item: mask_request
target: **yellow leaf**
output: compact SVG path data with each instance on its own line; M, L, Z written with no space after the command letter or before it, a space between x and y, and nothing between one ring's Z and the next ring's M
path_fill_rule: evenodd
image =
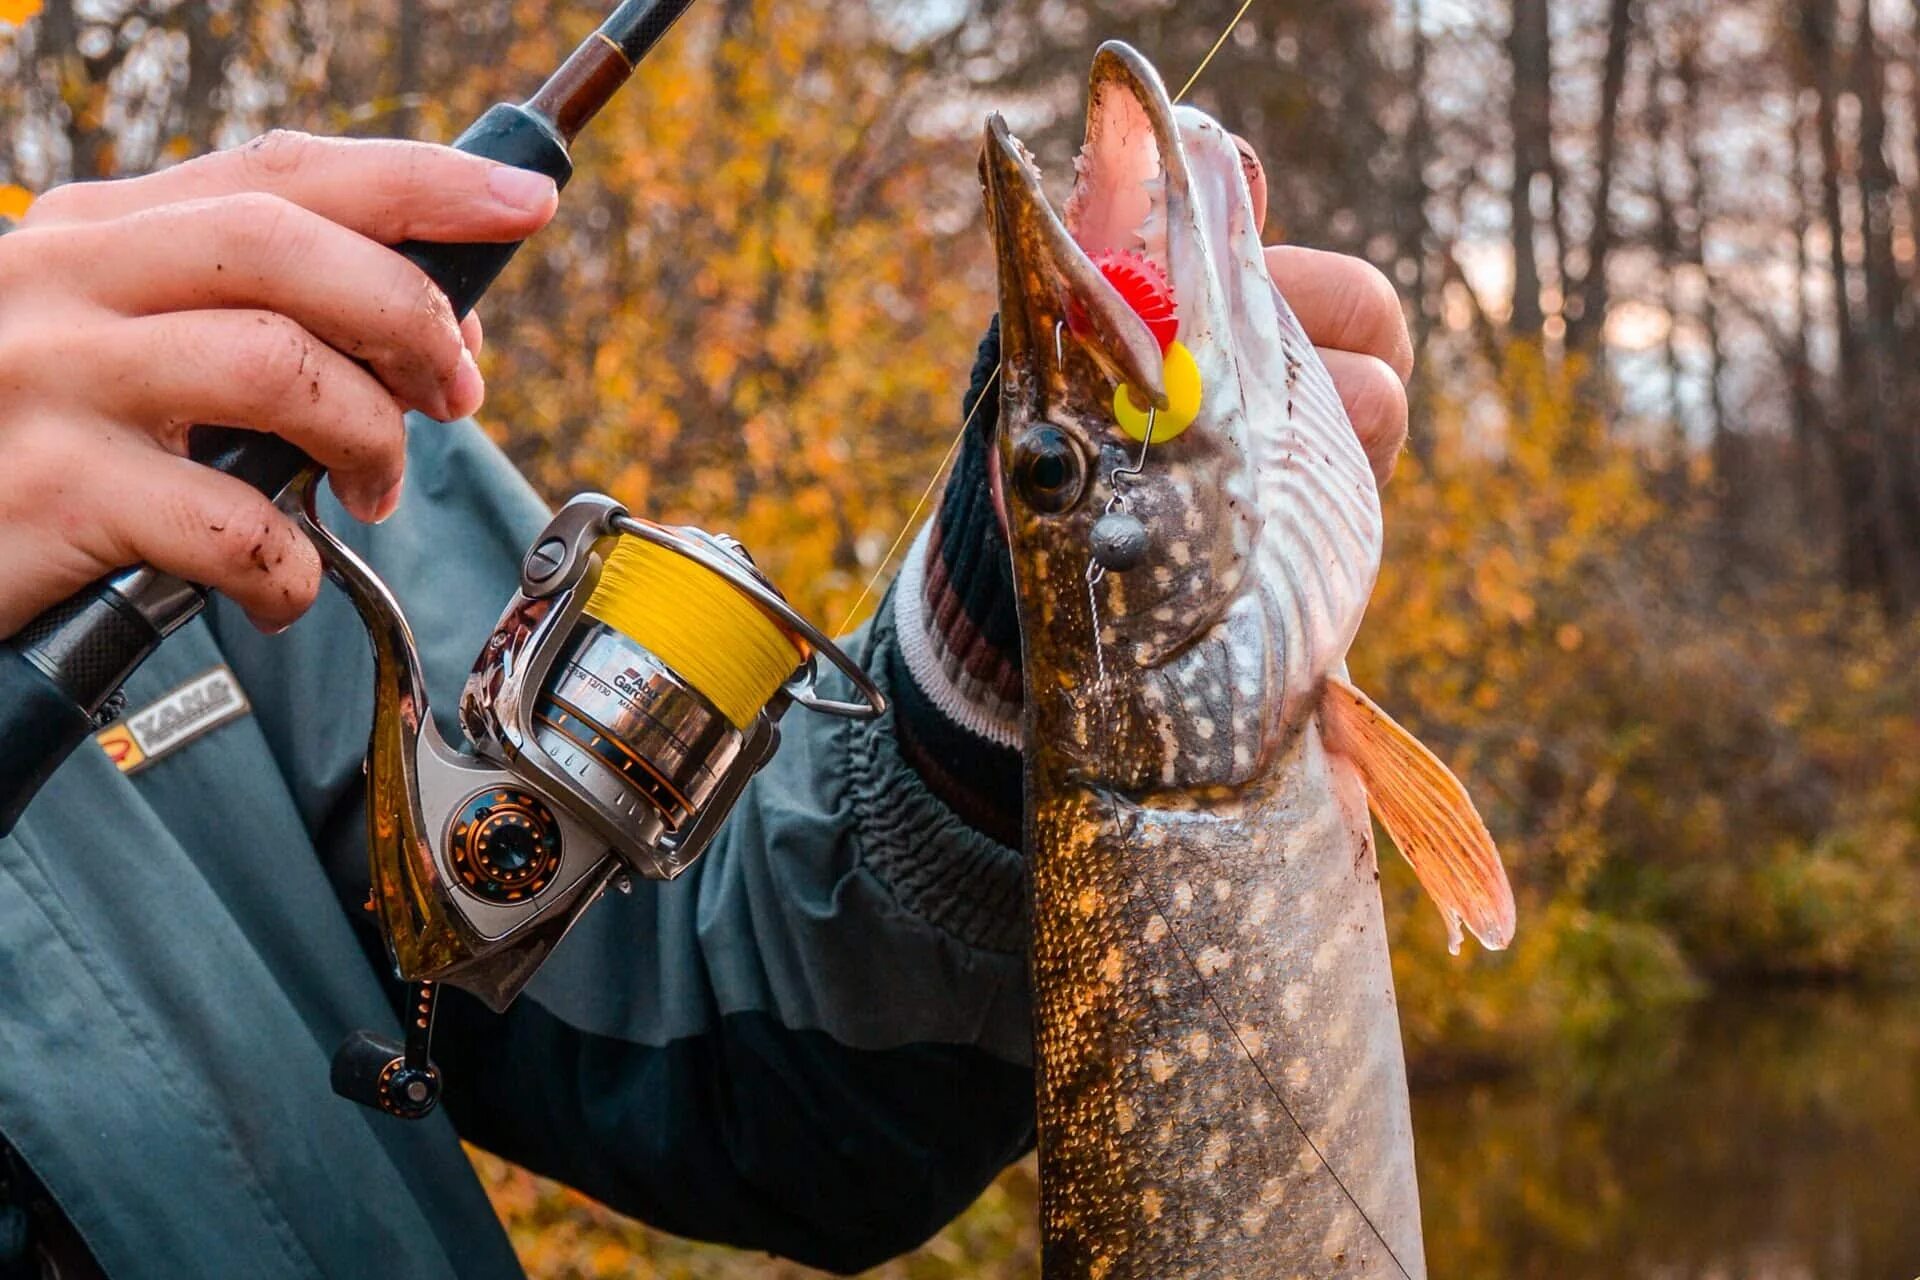
M33 194L25 189L16 185L0 184L0 218L17 222L24 217L34 198ZM7 4L10 0L0 0L0 6Z
M0 23L17 26L23 24L37 15L42 7L42 0L0 0Z

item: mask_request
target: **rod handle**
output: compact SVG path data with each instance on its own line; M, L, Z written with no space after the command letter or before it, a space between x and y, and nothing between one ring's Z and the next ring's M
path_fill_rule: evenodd
M208 597L205 588L144 568L110 574L44 611L0 648L0 835L7 834L50 775L93 730L122 683L170 633L203 610ZM492 107L453 143L457 149L546 174L564 187L574 168L566 146L547 119L523 106L502 104ZM313 462L303 451L277 436L231 427L198 426L189 435L190 458L239 478L275 500ZM414 241L395 246L446 293L457 315L465 316L509 262L521 243L444 244Z

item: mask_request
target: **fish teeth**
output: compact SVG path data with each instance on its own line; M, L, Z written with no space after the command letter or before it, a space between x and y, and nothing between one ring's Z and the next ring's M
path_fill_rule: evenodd
M1041 176L1041 169L1034 155L1019 137L1009 133L1008 137L1017 156L1027 168L1037 176Z
M1164 212L1157 206L1136 232L1136 238L1141 252L1157 265L1169 263L1168 248L1168 225Z

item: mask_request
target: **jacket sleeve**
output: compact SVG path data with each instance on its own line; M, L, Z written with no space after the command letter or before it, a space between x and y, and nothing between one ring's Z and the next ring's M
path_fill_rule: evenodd
M898 760L893 726L828 720L790 711L782 750L753 783L711 851L680 882L641 885L594 908L504 1019L460 999L448 1017L449 1102L463 1135L677 1234L765 1250L835 1271L858 1271L919 1243L953 1217L1032 1140L1032 1093L1024 980L1021 876L1011 853L962 826ZM872 663L892 640L883 624L862 639L859 656Z
M1033 1141L1022 870L1017 851L960 817L902 754L900 687L907 679L895 593L850 648L896 700L896 710L873 722L832 721L794 708L782 722L783 744L700 863L671 885L642 881L594 906L506 1015L449 991L435 1048L448 1080L447 1107L464 1137L663 1228L851 1272L912 1246L943 1225ZM413 429L408 496L393 521L359 529L328 502L326 515L388 579L409 611L441 724L452 735L456 691L515 580L518 558L546 512L503 458L469 423ZM227 605L214 624L307 817L344 903L356 909L366 890L361 777L371 672L366 639L350 608L333 591L285 637L262 639Z

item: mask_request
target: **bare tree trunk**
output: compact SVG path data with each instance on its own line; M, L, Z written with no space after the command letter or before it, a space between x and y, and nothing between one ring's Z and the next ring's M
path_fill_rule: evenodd
M1680 233L1668 178L1671 121L1664 97L1667 73L1657 52L1649 76L1649 126L1654 156L1651 179L1655 216L1654 245L1660 264L1663 308L1668 316L1662 354L1666 378L1669 430L1667 467L1673 477L1683 476L1689 446L1681 394L1684 376L1676 336L1685 310L1679 293L1677 265L1682 257Z
M1911 0L1908 42L1909 59L1908 136L1910 151L1909 166L1916 179L1908 189L1910 234L1920 240L1920 0ZM1912 337L1920 341L1920 299L1915 299L1910 318L1916 330ZM1920 263L1910 265L1909 282L1912 287L1920 290Z
M60 114L70 156L70 176L79 180L110 176L116 169L115 143L104 122L104 112L96 109L96 102L106 94L106 84L124 56L124 47L118 38L111 40L103 54L91 57L80 52L81 20L73 0L49 0L40 18L38 62L51 74L51 83L63 108Z
M1610 0L1606 49L1603 64L1591 228L1588 233L1584 269L1576 298L1569 281L1567 344L1569 350L1590 353L1598 363L1608 301L1607 267L1616 232L1611 206L1619 139L1619 115L1635 28L1635 0Z
M1427 102L1428 41L1424 28L1424 0L1411 0L1411 42L1408 85L1413 110L1406 133L1402 196L1395 211L1399 222L1399 257L1413 266L1413 306L1411 323L1415 362L1409 401L1414 425L1409 434L1409 450L1424 463L1431 461L1432 443L1431 432L1420 429L1431 394L1431 376L1427 357L1438 301L1439 286L1433 278L1430 260L1431 223L1428 213L1427 166L1432 156L1432 128Z
M1693 215L1692 233L1680 236L1680 246L1701 283L1700 321L1708 350L1706 409L1715 509L1720 535L1722 568L1727 566L1736 549L1741 522L1740 497L1743 491L1736 460L1737 442L1731 437L1724 400L1725 356L1720 324L1716 276L1708 267L1706 252L1715 203L1701 141L1703 129L1702 80L1697 29L1688 31L1679 51L1675 70L1682 90L1682 105L1679 123L1681 150L1688 176L1687 203Z
M1898 410L1912 381L1912 370L1901 362L1901 333L1904 329L1900 264L1893 250L1893 219L1900 185L1887 158L1887 108L1885 104L1885 68L1874 27L1873 4L1861 4L1853 49L1853 95L1860 103L1860 237L1864 243L1862 266L1866 279L1866 327L1862 335L1878 463L1880 519L1893 586L1893 604L1903 612L1920 602L1920 578L1916 578L1916 549L1920 549L1920 476L1917 472L1911 417Z
M1816 465L1815 444L1819 407L1815 392L1808 329L1812 322L1807 287L1813 269L1808 248L1811 219L1807 189L1806 123L1796 100L1791 126L1791 166L1794 207L1794 283L1790 333L1786 334L1790 347L1788 376L1791 408L1792 483L1797 513L1806 536L1820 538L1815 472Z
M1816 99L1816 131L1821 169L1821 214L1827 230L1828 266L1833 300L1838 382L1834 399L1835 428L1833 432L1842 553L1842 582L1851 590L1885 597L1886 567L1876 528L1872 448L1861 401L1863 362L1850 292L1852 274L1847 258L1842 192L1843 163L1839 136L1836 33L1836 0L1807 0L1798 13Z
M1532 190L1536 176L1551 173L1550 45L1547 0L1512 0L1510 33L1507 42L1512 80L1509 119L1512 135L1512 176L1510 188L1511 237L1514 265L1514 282L1510 330L1515 337L1539 339L1544 325Z
M1902 391L1894 362L1898 339L1901 286L1892 242L1895 181L1887 160L1883 69L1872 19L1872 4L1859 5L1852 61L1851 91L1859 106L1859 186L1862 215L1863 267L1866 306L1861 345L1865 378L1861 396L1874 457L1874 515L1886 571L1885 598L1891 611L1904 615L1920 596L1920 583L1914 578L1915 540L1920 531L1913 512L1915 497L1912 457L1903 416L1893 412Z
M393 132L399 137L413 138L417 128L416 102L422 89L421 62L425 0L398 0L397 26L394 65L394 109L391 116Z

